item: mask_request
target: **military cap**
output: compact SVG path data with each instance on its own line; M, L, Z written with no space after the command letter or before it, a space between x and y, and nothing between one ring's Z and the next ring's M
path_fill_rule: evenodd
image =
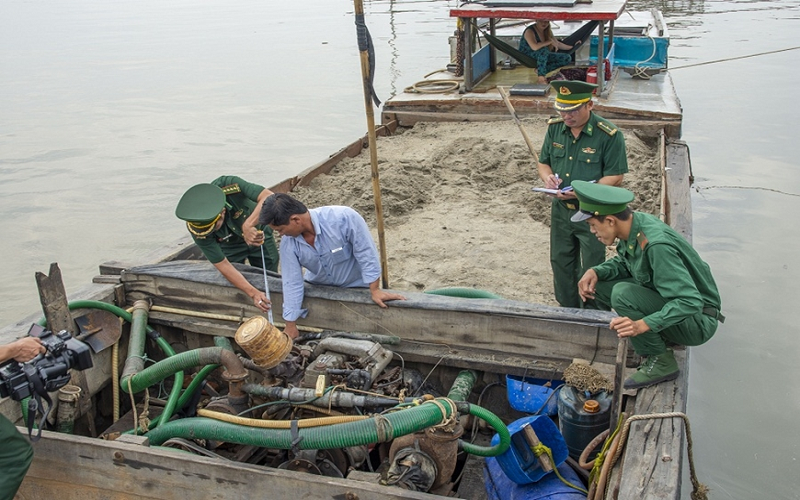
M554 106L557 111L569 111L577 108L592 99L593 91L597 88L597 84L588 83L583 81L557 80L550 83L557 93Z
M633 201L635 195L630 191L623 188L577 180L571 183L574 191L579 201L579 211L570 218L574 222L580 222L596 216L616 214L626 209L629 202Z
M205 236L212 232L218 220L225 205L226 196L221 188L212 184L198 184L187 190L179 201L175 211L177 217L187 222L187 229L196 236Z

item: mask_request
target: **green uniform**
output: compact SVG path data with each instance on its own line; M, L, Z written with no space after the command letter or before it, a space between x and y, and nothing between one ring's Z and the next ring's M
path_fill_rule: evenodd
M603 309L613 308L619 316L636 320L643 319L651 330L630 338L636 353L644 356L659 355L665 352L669 344L693 346L703 344L713 336L720 321L725 319L720 313L721 299L709 267L683 237L655 216L634 211L629 240L619 242L617 246L618 256L593 267L599 280L596 286L595 300Z
M279 254L270 227L255 226L259 229L265 230L265 239L263 245L265 262L262 266L261 249L257 246L249 246L243 238L242 225L252 213L257 204L258 196L265 188L257 184L248 182L236 176L221 176L210 183L221 188L225 194L225 203L226 213L222 227L205 236L192 235L195 242L209 261L215 265L226 258L231 262L244 263L246 258L252 266L263 267L271 271L277 271L278 267Z
M562 181L560 188L569 187L573 180L596 181L603 177L621 175L628 172L625 142L622 133L610 122L592 113L577 140L561 118L551 120L544 141L539 162L550 166L554 174L558 174ZM590 232L587 224L570 224L570 217L578 210L578 201L562 201L554 198L551 208L550 256L554 279L555 298L562 307L581 307L582 303L577 291L577 282L587 269L605 261L605 247Z
M31 444L25 436L19 432L15 426L4 416L0 415L0 460L0 499L11 500L15 495L27 472L33 458L33 450Z

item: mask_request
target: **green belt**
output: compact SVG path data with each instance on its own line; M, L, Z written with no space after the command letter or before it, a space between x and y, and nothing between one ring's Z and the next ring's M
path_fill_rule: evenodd
M702 308L702 313L706 315L710 316L716 319L721 323L724 323L725 317L717 308L709 306Z

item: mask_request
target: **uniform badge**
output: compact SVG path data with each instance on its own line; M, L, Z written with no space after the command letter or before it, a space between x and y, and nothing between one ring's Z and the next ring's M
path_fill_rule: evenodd
M598 121L597 126L606 133L611 136L615 135L617 131L617 129L604 122Z
M584 153L591 154L595 154L596 152L596 150L590 147L586 147L581 150Z
M641 249L644 250L649 241L648 240L644 233L639 232L637 235L637 240L639 244Z
M559 88L559 93L563 95L571 95L571 91L566 86L562 86L560 87Z
M554 148L563 149L565 148L565 146L559 143L555 142L553 142L552 145Z
M221 188L224 194L227 195L233 194L241 192L241 189L238 183L234 183L223 187Z
M233 215L233 219L237 219L238 218L242 215L243 211L244 210L237 210Z

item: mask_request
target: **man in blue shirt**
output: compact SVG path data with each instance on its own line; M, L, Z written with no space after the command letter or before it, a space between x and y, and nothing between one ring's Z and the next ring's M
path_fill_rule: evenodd
M302 308L304 293L304 280L312 284L369 288L373 302L386 309L386 300L406 300L403 296L380 289L381 266L377 250L366 223L361 215L351 208L342 206L325 206L309 210L304 204L286 194L276 193L267 197L262 206L258 224L268 225L281 235L280 250L281 271L283 286L283 317L286 325L284 331L293 339L299 334L296 324L298 318L307 316L308 310Z

